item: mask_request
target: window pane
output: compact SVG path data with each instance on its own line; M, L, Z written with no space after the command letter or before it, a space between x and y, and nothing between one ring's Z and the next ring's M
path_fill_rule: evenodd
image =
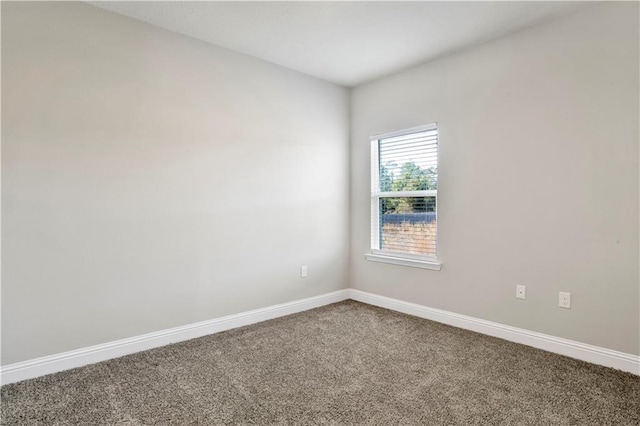
M437 130L430 130L403 136L383 139L379 140L379 157L378 162L379 166L380 188L381 192L396 191L437 190Z
M399 253L406 253L436 257L436 197L386 197L380 199L379 246L381 250Z

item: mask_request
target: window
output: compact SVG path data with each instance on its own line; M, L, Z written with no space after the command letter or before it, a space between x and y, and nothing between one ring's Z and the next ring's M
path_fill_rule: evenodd
M440 270L440 263L437 259L437 214L438 148L438 133L436 123L402 131L373 136L371 142L372 169L371 174L372 183L371 202L371 254L365 255L369 260Z

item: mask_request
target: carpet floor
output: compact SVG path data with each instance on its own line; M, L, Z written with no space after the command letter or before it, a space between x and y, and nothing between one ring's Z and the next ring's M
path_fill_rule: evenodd
M219 424L408 425L640 425L640 377L480 334L352 301L347 301L309 311L27 381L1 387L1 425L215 425Z

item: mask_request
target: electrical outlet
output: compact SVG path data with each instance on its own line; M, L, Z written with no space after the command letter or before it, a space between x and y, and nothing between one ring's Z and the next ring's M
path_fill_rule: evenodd
M571 307L571 294L568 292L559 292L559 307L564 308L570 309Z
M526 297L526 286L522 285L517 285L516 288L516 298L521 299L525 299Z
M300 277L302 278L306 278L308 274L308 269L306 265L304 265L300 267Z

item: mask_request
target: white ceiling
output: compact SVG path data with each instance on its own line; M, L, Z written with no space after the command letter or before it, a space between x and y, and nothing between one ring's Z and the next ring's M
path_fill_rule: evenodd
M283 66L307 74L345 86L354 86L429 60L455 50L484 41L569 12L585 5L581 2L379 2L266 2L215 2L178 1L168 2L142 1L116 1L112 2L89 2L93 5Z

